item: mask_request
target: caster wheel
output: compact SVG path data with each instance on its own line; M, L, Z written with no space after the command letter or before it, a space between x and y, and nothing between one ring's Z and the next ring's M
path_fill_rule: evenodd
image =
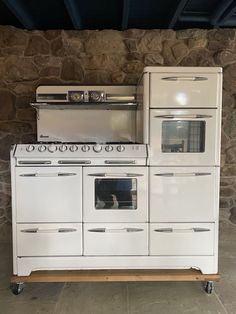
M205 290L207 294L212 294L213 290L213 282L209 281L206 283Z
M12 293L15 295L19 295L24 290L24 286L23 283L14 283L16 284L12 284L10 288L11 288Z

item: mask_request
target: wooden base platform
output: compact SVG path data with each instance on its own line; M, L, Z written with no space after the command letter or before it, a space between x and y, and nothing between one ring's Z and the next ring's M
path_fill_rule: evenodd
M18 283L41 282L135 282L146 281L148 282L161 281L219 281L221 275L217 274L203 274L199 271L194 269L178 270L174 269L174 270L167 269L169 270L92 270L70 271L38 271L34 272L29 276L12 276L11 283Z

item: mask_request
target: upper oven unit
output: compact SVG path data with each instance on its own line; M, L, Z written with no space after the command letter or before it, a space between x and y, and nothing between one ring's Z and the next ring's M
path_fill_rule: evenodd
M144 89L144 93L149 93L149 108L177 108L181 109L190 108L220 108L221 102L222 78L222 68L218 67L146 67L144 70L144 76L148 76L148 84L145 85Z

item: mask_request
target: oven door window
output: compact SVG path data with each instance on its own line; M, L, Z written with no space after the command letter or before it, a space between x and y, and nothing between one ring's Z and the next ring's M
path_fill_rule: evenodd
M106 209L128 210L126 209L133 210L137 210L137 179L128 179L106 178L104 179L95 179L95 207L97 210L102 209Z
M174 121L162 121L162 153L203 153L205 150L205 135L206 121L195 121L178 120Z

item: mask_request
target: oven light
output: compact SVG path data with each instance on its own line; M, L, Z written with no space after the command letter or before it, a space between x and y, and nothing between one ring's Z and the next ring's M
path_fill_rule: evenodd
M187 102L187 98L185 93L178 93L176 96L176 101L177 101L179 105L184 106L186 106Z

